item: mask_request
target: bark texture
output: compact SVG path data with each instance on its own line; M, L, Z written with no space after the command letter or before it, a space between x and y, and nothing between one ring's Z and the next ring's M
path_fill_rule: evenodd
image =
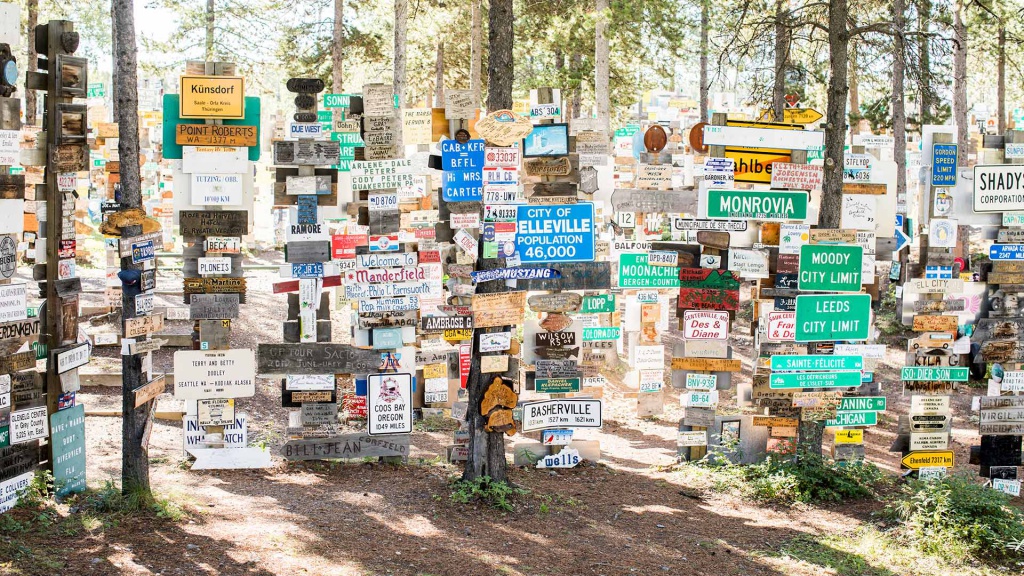
M595 98L597 110L597 118L606 131L610 121L610 95L609 88L610 78L609 55L609 40L607 34L609 1L605 0L596 0L596 9L598 13L595 26Z
M905 16L905 0L892 0L893 35L894 47L893 74L893 87L891 109L893 128L894 146L894 160L897 166L897 196L906 193L907 186L906 177L906 113L904 101L906 60L906 41L904 36Z
M137 73L137 53L134 22L133 0L113 0L118 52L116 56L118 73L113 80L117 83L119 142L121 202L126 208L141 206L141 182L139 156ZM142 377L141 355L122 355L122 376L123 380L122 401L123 420L122 439L122 491L151 498L150 489L148 451L144 443L151 402L136 409L133 390L145 383ZM123 319L136 316L134 297L123 297ZM141 269L141 265L133 264L129 257L121 259L121 270ZM141 233L141 225L125 228L122 235L129 237Z
M26 31L26 36L27 54L23 68L27 71L32 71L36 70L34 64L37 59L37 54L35 51L35 29L38 23L38 4L39 0L27 0L26 5L27 16ZM37 98L36 91L25 89L25 123L34 125L36 123L37 111Z
M774 76L772 96L772 107L775 122L780 122L784 121L785 99L785 87L786 71L788 63L790 39L790 30L788 26L788 0L776 0L776 10L774 24L775 31Z
M831 61L826 116L824 179L819 219L819 228L839 228L841 215L843 166L846 128L846 112L848 93L848 51L850 34L847 27L848 7L847 0L833 0L830 5L828 24Z
M954 36L953 57L953 120L957 128L958 166L966 166L968 161L968 138L969 122L967 104L967 35L966 24L964 20L964 0L954 0L953 29Z
M444 44L439 39L436 50L435 75L435 107L440 108L444 108Z
M710 0L701 0L700 59L700 87L699 91L700 109L700 122L709 122L709 105L708 107L710 81L709 76L709 38L710 16Z
M344 93L343 87L344 36L344 0L334 0L334 9L332 59L332 88L335 93Z
M207 0L206 19L205 44L205 57L206 61L214 61L215 57L215 0Z
M408 22L408 0L395 0L394 5L395 16L394 33L394 75L393 90L398 99L400 107L406 107L406 86L407 82L406 65L407 26ZM400 118L396 125L396 140L399 151L403 150L402 122Z
M470 66L470 89L473 94L474 101L477 105L481 105L482 47L482 0L471 0L471 43Z
M506 109L511 109L513 103L512 92L514 74L513 47L514 38L513 29L513 0L491 0L489 14L488 96L487 105L487 111Z

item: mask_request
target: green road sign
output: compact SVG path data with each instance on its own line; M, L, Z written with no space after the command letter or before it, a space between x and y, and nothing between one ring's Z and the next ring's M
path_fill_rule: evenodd
M60 497L85 490L86 485L85 417L83 404L53 413L50 417L51 444L53 448L53 470L56 495Z
M12 175L17 175L26 173L24 167L18 166L11 166L9 169L9 173Z
M795 313L796 331L795 341L800 342L848 340L866 340L869 336L870 326L871 296L867 294L853 295L800 295L796 297Z
M967 367L903 367L901 371L901 379L904 381L967 381L969 377L969 372Z
M674 266L653 266L648 263L648 254L622 253L619 258L618 286L624 288L680 288L679 269Z
M713 189L707 191L707 217L711 219L806 220L808 211L808 193L801 191L768 191Z
M861 371L863 367L863 356L811 355L772 355L770 359L770 370L775 371L824 370L837 371Z
M331 132L331 140L340 142L342 147L349 146L355 147L358 146L363 146L363 142L358 132Z
M775 389L804 388L822 388L857 387L861 385L861 372L810 372L788 373L777 373L773 372L769 378L770 388Z
M324 108L349 108L352 94L331 94L325 93L323 97L323 104Z
M182 159L182 145L176 143L176 132L178 124L202 124L206 122L201 119L181 119L180 114L180 98L178 94L165 94L163 98L163 127L162 131L163 159ZM244 97L244 118L239 120L223 120L222 124L230 126L256 126L257 132L257 142L261 141L260 119L261 115L261 106L259 97ZM248 161L258 161L260 157L260 146L248 146Z
M837 412L836 418L832 419L826 420L825 427L857 426L869 426L877 424L877 412L873 411L852 411L848 412Z
M798 289L802 291L859 292L862 284L861 267L863 256L863 248L859 246L819 244L804 244L800 249Z
M6 447L10 446L10 433L9 426L5 425L6 426L0 426L0 448Z
M581 382L580 378L535 378L535 391L541 393L564 394L562 393L578 392L581 390L580 385Z
M887 401L886 397L843 397L838 407L838 411L885 411L887 406Z
M583 297L580 313L584 314L599 313L610 313L616 311L615 295L610 293L609 294L596 296L587 296Z
M593 327L591 328L583 328L583 341L595 341L616 340L620 338L620 327Z
M328 123L328 124L333 122L333 113L329 110L319 110L317 113L317 121L321 123Z
M87 98L100 98L105 96L105 88L103 83L89 83L87 86Z

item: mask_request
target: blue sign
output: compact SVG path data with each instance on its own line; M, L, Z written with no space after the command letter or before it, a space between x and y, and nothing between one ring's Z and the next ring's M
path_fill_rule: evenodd
M155 250L153 240L148 240L140 243L133 243L131 247L132 253L132 262L136 264L155 259Z
M543 206L537 205L517 205L516 249L523 263L578 262L593 261L595 256L594 208L592 203L580 203L576 204Z
M449 202L470 201L483 201L483 179L482 170L477 171L443 171L442 176L443 187L442 191L444 200Z
M292 264L292 277L303 279L320 278L324 277L324 268L323 263L305 263L301 264Z
M384 328L373 328L372 333L372 345L373 349L395 349L403 347L402 328L390 327Z
M469 170L482 171L484 164L485 141L481 139L467 141L464 145L454 140L441 140L440 145L442 156L442 170L447 171L464 171Z
M952 266L926 266L926 279L952 279L952 273L953 269Z
M1024 245L1018 244L993 244L990 248L990 260L1024 260Z
M955 186L957 181L957 144L937 144L933 144L932 179L932 186L939 186L946 187Z
M296 197L297 199L297 224L317 224L317 207L318 199L316 195L300 195Z

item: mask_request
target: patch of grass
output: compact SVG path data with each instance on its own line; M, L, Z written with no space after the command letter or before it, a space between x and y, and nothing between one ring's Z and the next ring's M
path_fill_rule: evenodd
M871 463L838 463L815 454L806 454L797 459L769 457L759 464L743 465L733 464L724 458L708 459L694 463L681 465L680 469L688 468L703 469L692 474L702 480L704 487L716 492L731 493L759 501L785 504L823 502L836 502L854 499L874 497L879 489L892 480Z
M901 540L925 553L937 556L952 564L960 565L968 561L999 561L1012 560L1024 563L1024 552L1018 544L1024 539L1024 512L1011 505L1007 495L982 485L969 473L949 475L941 480L931 482L911 481L891 500L884 513L888 519L899 522L893 531Z
M175 522L182 520L186 514L178 504L169 499L157 497L140 490L130 490L126 494L111 481L107 481L102 488L86 496L82 501L80 508L104 515L113 515L132 514L144 511L149 511L155 514L158 518L165 519Z
M493 481L489 476L484 476L471 481L457 480L451 484L451 500L463 504L477 501L481 501L497 509L509 512L515 510L515 498L528 494L529 490L506 483Z
M998 569L982 564L971 566L955 566L943 559L907 547L891 532L884 531L873 525L863 525L838 534L828 534L820 536L802 535L785 542L776 549L754 553L782 569L792 570L792 564L797 561L809 568L838 576L894 576L898 574L913 574L917 576L993 576L1016 572L1002 568Z
M416 431L431 432L451 432L459 429L459 422L450 418L438 417L422 418L414 422L414 428Z

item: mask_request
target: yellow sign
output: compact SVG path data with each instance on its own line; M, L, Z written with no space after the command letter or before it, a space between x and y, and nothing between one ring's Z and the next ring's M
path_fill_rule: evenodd
M901 462L904 467L915 470L925 467L941 467L952 468L954 464L954 454L952 450L939 450L935 451L913 451L904 456Z
M863 436L864 430L857 430L837 430L835 434L834 444L863 444Z
M444 331L443 336L444 339L450 341L456 341L469 340L473 338L473 329L450 329Z
M730 146L725 148L725 157L733 159L735 163L734 182L743 182L771 184L771 164L778 162L791 163L791 154L790 150L749 147ZM726 126L788 130L802 130L803 126L796 124L789 124L762 122L742 121L729 119Z
M738 372L742 370L742 364L740 360L736 359L698 358L685 358L673 357L671 363L671 369L676 370L707 371L719 371Z
M195 76L185 75L180 77L180 117L185 118L214 119L244 119L244 78L233 76Z
M787 123L801 124L805 125L814 123L822 119L823 115L819 111L809 108L786 108L783 113L783 121ZM773 117L773 110L761 110L760 119L764 120Z
M528 116L530 112L530 101L527 99L517 99L513 101L512 111L517 114L520 115Z
M445 378L447 377L447 363L436 363L423 366L424 379Z

